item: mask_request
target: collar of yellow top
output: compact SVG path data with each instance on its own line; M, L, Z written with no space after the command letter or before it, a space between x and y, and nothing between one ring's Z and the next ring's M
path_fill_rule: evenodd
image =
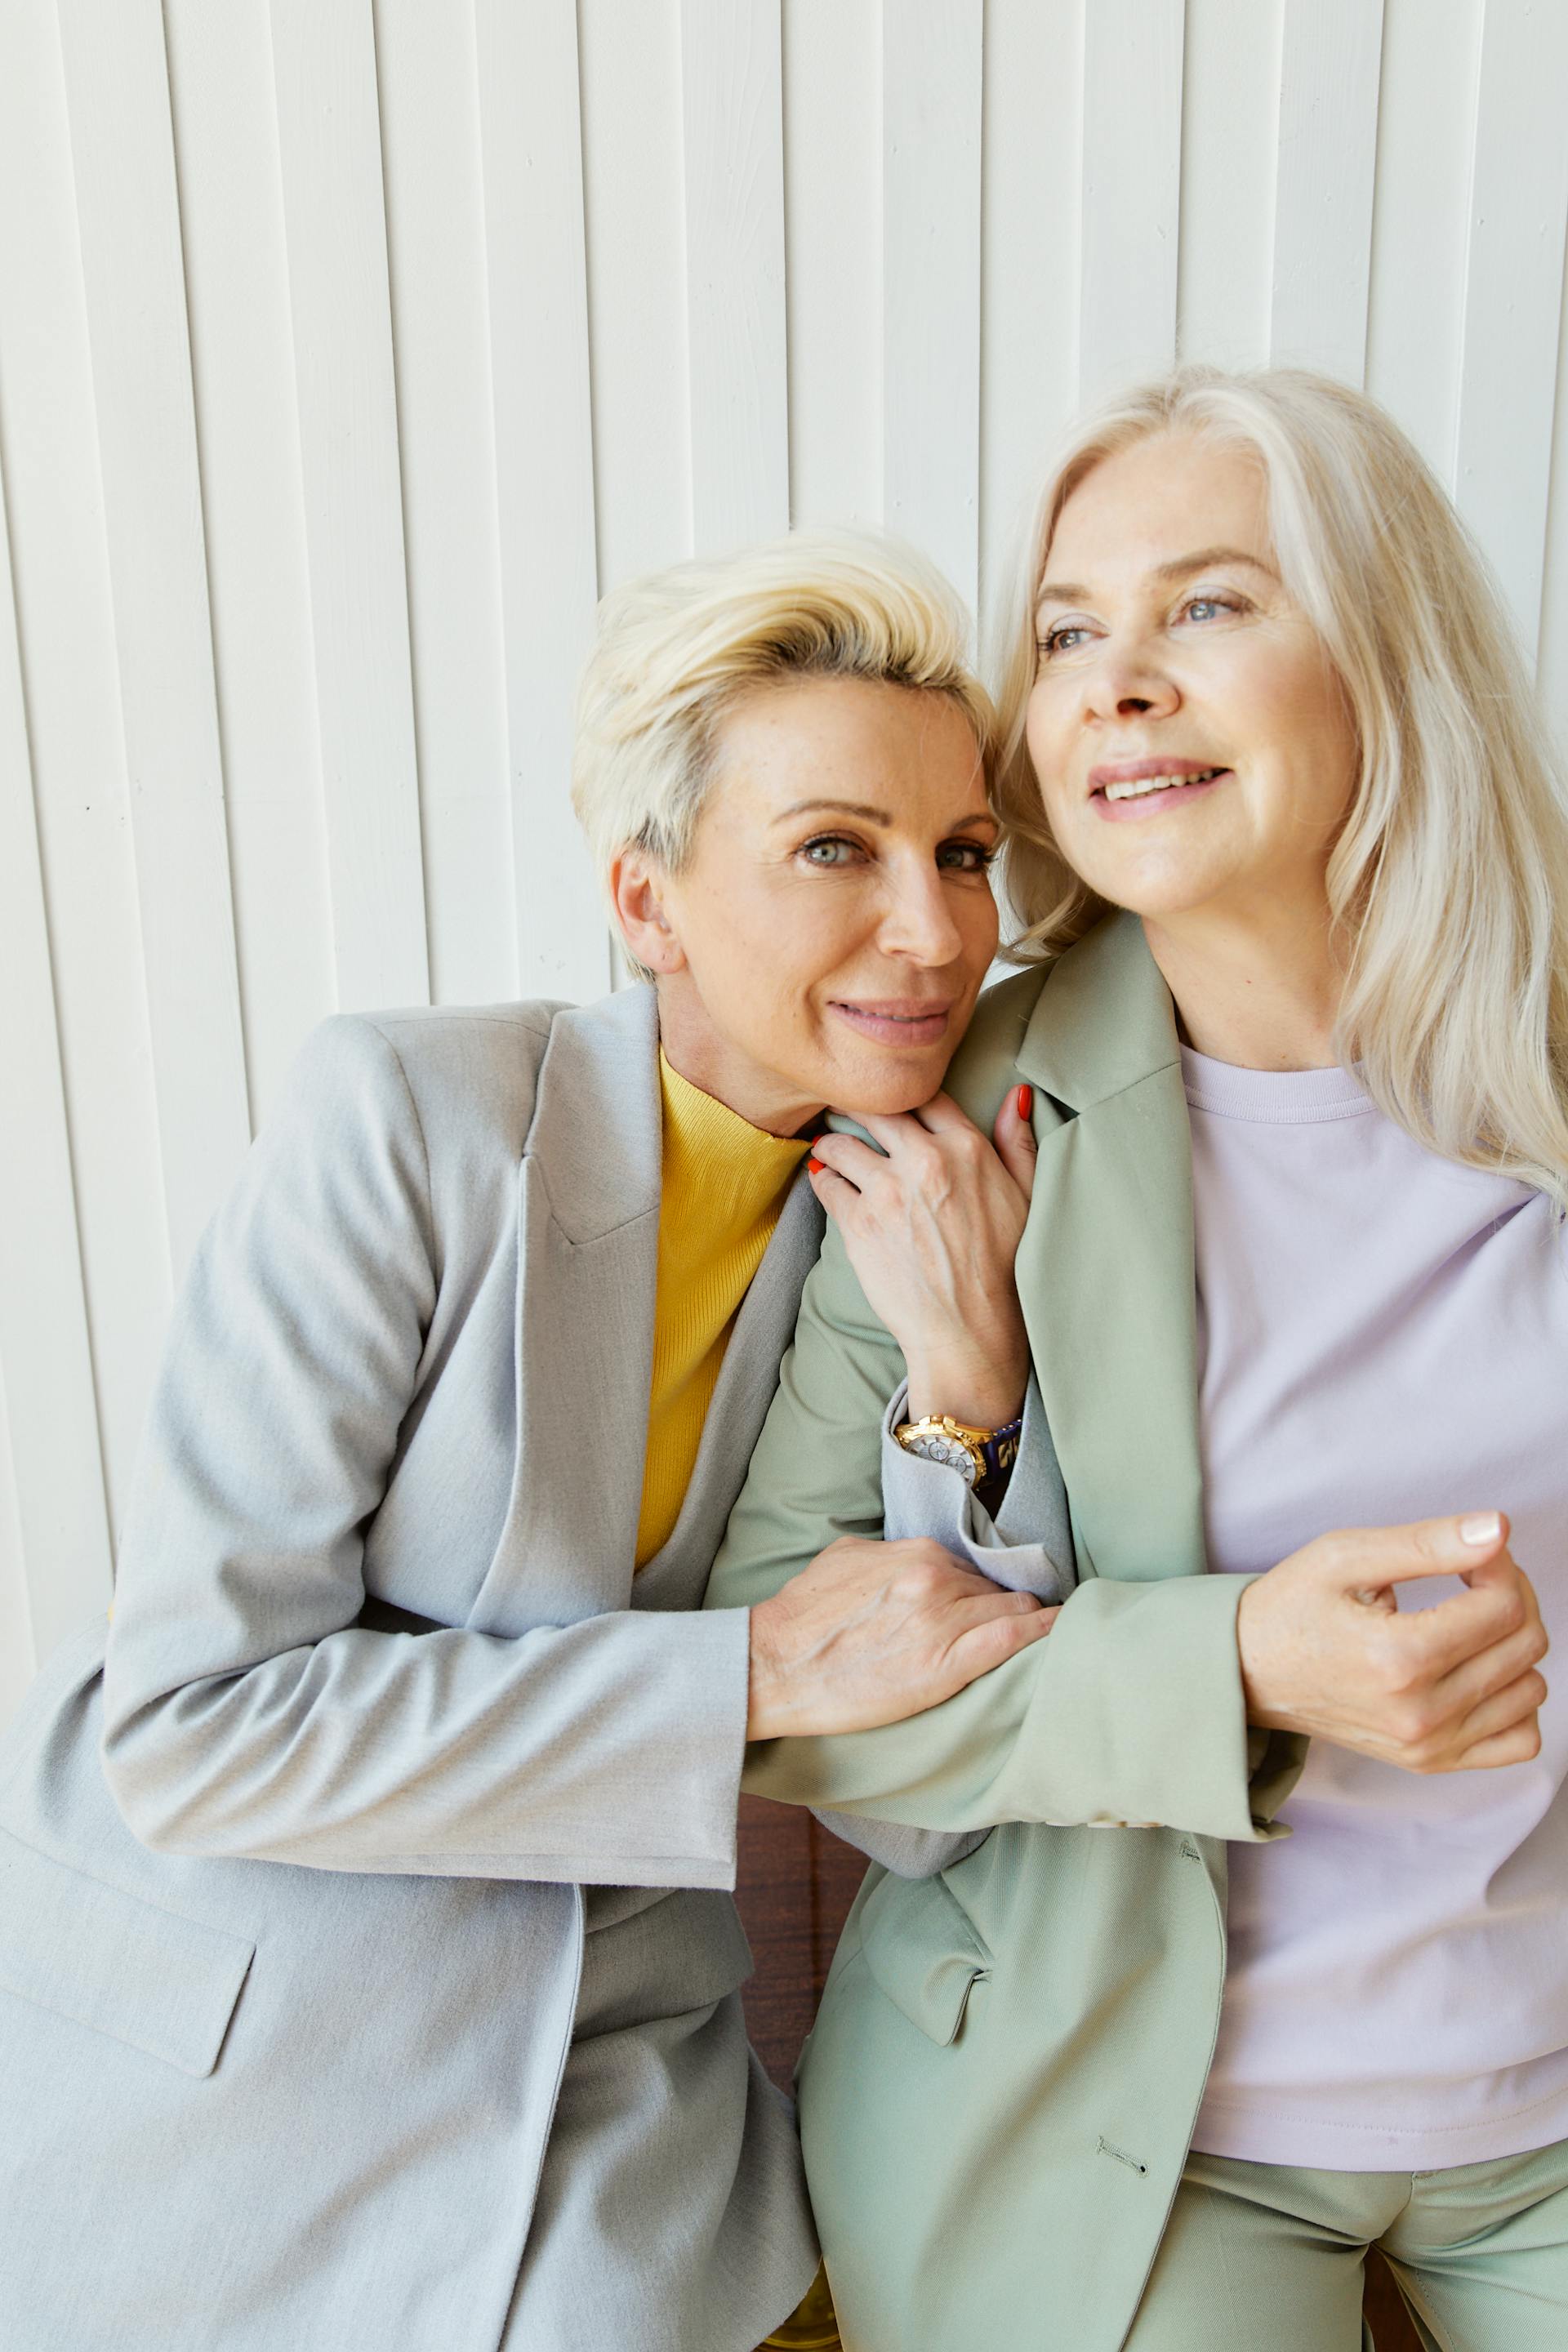
M661 1047L659 1055L664 1155L664 1189L702 1187L710 1213L722 1203L742 1228L763 1215L780 1201L809 1148L809 1141L778 1138L757 1129L726 1105L704 1093L671 1068Z

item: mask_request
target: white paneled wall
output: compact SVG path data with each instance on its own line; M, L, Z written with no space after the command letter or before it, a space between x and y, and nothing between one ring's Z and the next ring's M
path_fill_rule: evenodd
M572 688L601 592L639 570L807 520L884 520L922 544L984 604L1049 436L1082 399L1185 355L1236 364L1302 360L1370 384L1444 475L1496 563L1559 720L1568 719L1568 386L1563 328L1568 7L1532 0L0 0L0 1714L55 1640L105 1602L112 1546L174 1284L304 1032L334 1007L600 992L614 968L566 795Z

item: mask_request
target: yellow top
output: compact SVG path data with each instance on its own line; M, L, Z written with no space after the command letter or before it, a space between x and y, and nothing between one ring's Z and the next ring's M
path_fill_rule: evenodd
M696 1459L701 1431L736 1314L774 1231L785 1194L809 1144L767 1135L674 1072L660 1051L663 1160L649 1423L636 1559L638 1569L656 1555L674 1529Z

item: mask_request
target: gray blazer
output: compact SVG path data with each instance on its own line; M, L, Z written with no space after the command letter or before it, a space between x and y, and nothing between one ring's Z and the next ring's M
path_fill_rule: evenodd
M704 1580L773 1389L821 1223L808 1187L797 1184L739 1317L676 1532L633 1582L654 1315L661 1147L654 996L642 989L581 1011L532 1005L336 1019L318 1032L191 1270L153 1404L123 1541L114 1622L51 1661L0 1756L0 2344L16 2352L748 2352L804 2293L816 2261L791 2116L746 2047L737 1990L751 1960L730 1896L747 1695L746 1612L699 1613Z

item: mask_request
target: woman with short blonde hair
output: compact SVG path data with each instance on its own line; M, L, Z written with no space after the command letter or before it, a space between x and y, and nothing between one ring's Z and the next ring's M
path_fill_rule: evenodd
M576 794L640 985L590 1007L513 1004L339 1017L317 1034L199 1252L177 1307L121 1549L114 1618L51 1661L0 1756L1 2343L85 2352L268 2352L369 2345L410 2352L749 2352L807 2291L817 2260L792 2116L748 2048L738 1993L751 1960L732 1904L737 1789L746 1738L890 1719L930 1704L1034 1638L1042 1612L921 1545L836 1544L770 1608L702 1615L702 1584L778 1371L821 1223L800 1168L826 1105L902 1111L936 1092L996 942L989 704L963 664L963 619L931 572L892 546L807 534L722 562L680 568L610 600L587 680Z
M1039 1150L1016 1278L1034 1378L984 1402L1023 1424L1005 1487L933 1434L972 1373L906 1360L942 1259L910 1249L911 1225L977 1142L896 1120L817 1147L831 1233L712 1587L720 1602L760 1598L834 1526L924 1535L1059 1608L1047 1641L909 1725L758 1750L750 1786L948 1836L941 1876L911 1885L873 1871L846 1934L801 2074L807 2170L847 2338L889 2352L1023 2352L1046 2338L1100 2352L1356 2352L1366 2249L1381 2245L1424 2333L1455 2352L1555 2352L1568 2326L1568 1720L1538 1668L1568 1622L1568 829L1557 775L1498 595L1440 489L1393 423L1363 394L1302 373L1181 372L1089 417L1049 470L1007 616L1000 783L1023 971L984 998L949 1083L977 1121L1021 1087ZM821 1477L802 1470L829 1426L837 1437Z

